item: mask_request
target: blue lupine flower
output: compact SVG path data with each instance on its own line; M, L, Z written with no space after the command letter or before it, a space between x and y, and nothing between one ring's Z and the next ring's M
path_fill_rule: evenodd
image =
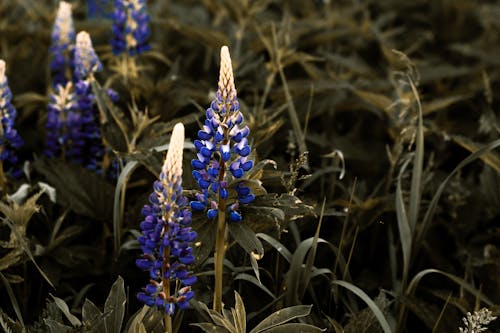
M142 233L138 240L143 252L142 258L136 260L136 265L143 270L149 271L150 283L137 296L140 301L149 306L155 306L162 309L169 315L173 315L176 309L186 309L189 305L189 301L194 295L191 286L196 282L196 278L188 268L194 261L191 244L197 237L196 232L191 229L191 211L187 208L188 200L182 194L182 162L184 139L184 126L179 122L174 128L166 158L159 179L153 185L154 191L149 197L150 204L143 207L142 212L144 219L140 225Z
M149 24L150 18L147 9L146 0L114 0L115 7L112 17L114 22L112 27L113 37L111 41L113 53L117 55L127 52L130 56L140 55L151 48L148 42L150 31Z
M0 117L1 121L0 132L0 159L2 163L4 171L10 172L12 176L17 177L21 175L21 170L16 167L18 159L15 150L23 145L23 141L14 127L14 124L17 113L13 105L11 104L12 94L8 84L8 80L5 74L5 61L0 59Z
M51 36L50 57L50 66L52 77L52 84L55 89L59 85L65 86L67 82L72 81L73 63L73 58L75 35L71 6L68 2L62 1L60 2Z
M104 154L104 149L102 142L99 121L99 114L94 94L92 94L91 81L95 72L102 70L102 65L93 49L90 37L87 32L83 31L76 36L75 63L75 77L77 81L75 85L75 93L76 99L75 112L72 116L70 129L74 131L75 139L79 143L83 142L83 146L77 145L70 153L69 158L75 162L84 164L86 167L97 172L101 172L99 164Z
M231 61L228 48L225 46L221 48L221 64L218 88L215 99L206 111L206 119L202 128L198 133L199 140L195 140L194 144L197 150L197 159L192 160L193 176L202 190L196 196L196 200L191 202L191 209L199 211L207 211L208 219L215 219L218 214L218 200L226 200L228 215L232 221L238 222L243 219L239 211L239 204L247 204L253 201L254 197L249 188L237 181L234 187L229 188L229 184L235 183L236 179L241 179L247 171L253 167L253 162L249 157L252 148L248 145L249 128L243 125L243 117L240 108L235 87ZM234 191L235 202L227 201L230 190Z
M46 129L46 147L44 154L48 157L55 157L68 158L71 156L79 156L84 144L84 141L80 133L79 115L75 108L75 97L73 91L73 84L69 81L65 86L59 85L55 88L55 92L50 95L50 102L48 106ZM76 155L74 152L75 150L79 152Z
M86 80L92 75L97 72L102 70L102 65L92 45L89 33L82 31L77 34L76 41L75 57L74 61L75 69L74 75L77 80Z

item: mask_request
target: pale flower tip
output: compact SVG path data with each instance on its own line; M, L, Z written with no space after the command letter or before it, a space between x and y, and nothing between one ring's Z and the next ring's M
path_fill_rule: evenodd
M77 47L81 47L86 48L93 46L92 45L91 41L90 36L86 31L82 31L78 33L76 37L76 41Z
M71 11L72 5L69 3L65 1L61 1L59 4L59 11L65 16L71 13Z
M184 128L183 124L179 122L174 127L171 137L169 147L165 161L162 170L165 175L172 180L182 177L182 162L183 158L184 138Z
M6 64L4 60L0 59L0 82L3 82L5 77L5 72Z
M177 137L182 137L182 141L184 141L184 127L183 123L179 122L174 126L173 131L172 137L176 136Z

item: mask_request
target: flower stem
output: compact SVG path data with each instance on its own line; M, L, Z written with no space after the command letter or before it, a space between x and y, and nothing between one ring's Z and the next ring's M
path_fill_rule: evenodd
M214 293L213 310L220 313L222 310L222 294L223 272L223 263L225 252L225 236L226 232L225 209L225 200L219 200L218 215L217 232L216 237L215 260L215 284Z
M163 257L164 259L162 267L162 277L163 289L165 296L166 302L168 302L170 297L170 279L165 277L165 274L170 267L169 263L170 255L170 247L165 247L163 251ZM164 321L165 333L172 333L172 325L171 316L165 312L164 315ZM168 233L169 231L169 227L168 222L166 222L165 231L163 232ZM168 219L165 220L168 221Z

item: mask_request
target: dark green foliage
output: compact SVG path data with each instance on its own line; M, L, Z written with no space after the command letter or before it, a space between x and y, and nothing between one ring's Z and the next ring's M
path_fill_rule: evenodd
M88 30L105 70L91 84L99 109L107 165L116 157L120 169L114 180L63 160L42 158L49 89L48 49L57 1L0 0L0 58L5 60L17 115L16 126L25 141L19 159L28 161L21 179L8 179L8 189L0 196L0 331L13 332L163 332L163 314L140 305L135 296L147 282L134 263L140 252L137 239L142 209L161 170L172 127L181 120L186 128L183 187L190 200L197 189L191 176L190 160L195 157L194 140L216 88L219 48L229 45L241 109L251 132L250 138L255 164L243 181L257 198L242 209L243 223L229 225L223 280L224 312L211 311L216 224L194 213L193 229L197 231L194 271L198 278L192 308L173 317L173 332L269 333L274 332L456 332L465 314L486 306L497 316L500 310L500 57L500 4L494 1L420 0L416 1L224 0L148 0L152 20L151 51L135 59L136 74L111 54L111 20L87 18L86 0L72 0L76 30ZM108 87L116 90L121 98L114 104L105 92ZM487 326L494 333L500 326L497 319Z

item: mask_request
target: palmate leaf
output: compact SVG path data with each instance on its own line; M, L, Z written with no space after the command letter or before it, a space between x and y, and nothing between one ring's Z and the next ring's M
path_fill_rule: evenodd
M285 228L289 222L306 216L315 216L314 208L302 202L300 199L293 195L284 193L284 194L271 193L256 197L254 202L247 206L242 208L243 215L253 230L259 232L273 229L277 227Z
M41 158L33 161L33 166L35 170L44 176L47 180L56 190L56 198L57 202L65 206L69 206L74 212L102 221L109 221L112 219L113 209L114 188L101 177L89 170L81 166L68 163L63 161Z

